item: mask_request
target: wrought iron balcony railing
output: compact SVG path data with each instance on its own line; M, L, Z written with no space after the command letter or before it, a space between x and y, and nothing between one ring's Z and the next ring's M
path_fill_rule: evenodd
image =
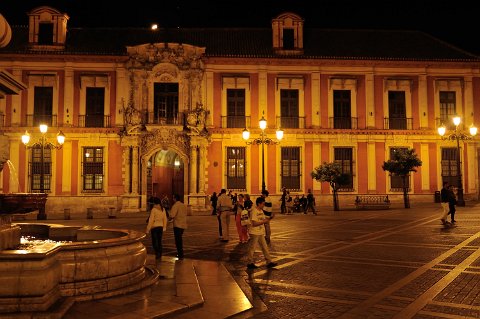
M153 113L155 112L147 112L145 113L144 122L146 124L168 125L185 125L185 114L183 113L178 112L178 113L169 114L166 116L161 116L158 114Z
M31 127L35 127L40 125L41 124L45 124L51 127L57 127L57 115L45 115L31 114L27 114L24 120L23 126Z
M384 118L384 129L405 130L412 130L413 128L413 118Z
M284 129L285 128L305 128L305 117L290 117L278 116L277 119L277 127Z
M221 116L221 128L245 128L250 127L251 122L250 120L250 116Z
M110 116L108 115L98 114L100 115L80 115L79 118L79 127L110 127Z
M329 120L329 127L335 129L357 129L358 127L358 118L354 117L330 117Z

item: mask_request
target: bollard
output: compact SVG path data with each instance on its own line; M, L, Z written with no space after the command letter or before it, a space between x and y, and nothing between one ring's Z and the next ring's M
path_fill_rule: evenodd
M65 220L69 220L71 219L70 214L70 210L69 208L65 208L64 211L64 218Z
M87 219L93 219L93 208L87 208Z
M110 207L109 210L108 218L116 218L116 208L114 207Z

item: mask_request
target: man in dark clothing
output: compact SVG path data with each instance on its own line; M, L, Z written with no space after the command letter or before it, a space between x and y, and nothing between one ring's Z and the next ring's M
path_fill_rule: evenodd
M315 199L310 189L308 189L307 202L307 204L304 210L304 214L307 214L309 209L311 209L312 210L314 215L318 215L317 214L315 210Z
M456 196L453 190L453 186L451 184L448 189L448 200L449 210L448 214L452 215L451 216L451 222L452 224L456 223L455 216L456 209L455 205L457 204Z
M446 222L447 216L449 212L449 184L448 182L444 182L443 185L443 187L441 191L441 203L443 210L443 211L440 221L441 219L442 224L445 224Z

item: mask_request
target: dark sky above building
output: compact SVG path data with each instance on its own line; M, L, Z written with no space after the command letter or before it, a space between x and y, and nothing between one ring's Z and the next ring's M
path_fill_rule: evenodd
M467 51L480 55L480 41L477 36L472 36L478 29L478 13L467 2L446 0L379 0L372 1L368 0L255 0L220 0L216 1L206 0L191 1L179 0L161 0L129 1L124 6L118 1L90 0L0 0L0 13L13 25L28 25L26 13L39 6L48 5L70 15L69 26L80 27L149 27L153 22L163 27L270 27L271 19L281 13L287 11L295 12L304 18L306 27L342 29L391 29L423 31Z

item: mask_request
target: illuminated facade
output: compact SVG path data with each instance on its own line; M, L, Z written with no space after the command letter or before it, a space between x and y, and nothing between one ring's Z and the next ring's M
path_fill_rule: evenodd
M435 130L457 113L466 125L480 122L480 89L479 58L419 32L401 31L318 30L305 28L303 19L290 12L272 19L272 29L68 29L68 15L47 6L29 12L29 26L13 28L13 41L0 51L0 66L29 87L20 94L0 100L1 130L9 139L10 159L17 172L5 169L1 173L3 192L38 191L36 155L22 145L21 136L28 129L34 140L36 127L45 120L52 135L61 130L67 136L63 149L50 151L45 164L48 175L48 210L118 207L123 212L144 211L147 196L180 193L195 211L209 203L207 195L224 188L258 195L261 189L261 159L259 145L246 145L241 132L247 127L254 137L259 135L258 120L264 115L268 122L267 137L274 139L276 128L283 128L284 137L280 143L265 146L266 188L276 197L284 186L294 194L312 189L319 203L331 203L329 185L312 181L309 173L322 162L339 161L352 178L342 189L340 203L352 203L355 194L390 194L393 201L402 196L400 181L384 172L381 166L396 149L414 147L424 165L410 177L411 200L431 200L444 181L456 182L456 146L451 142L442 140ZM465 198L477 198L479 179L477 141L462 142L461 155Z

